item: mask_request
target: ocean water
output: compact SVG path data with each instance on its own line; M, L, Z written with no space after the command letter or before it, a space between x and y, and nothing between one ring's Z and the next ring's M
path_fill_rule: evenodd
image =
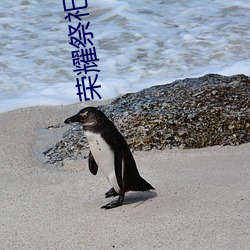
M82 24L90 23L88 30L94 34L93 42L99 59L98 63L99 75L96 85L101 85L98 91L102 99L113 98L123 93L132 92L154 85L167 83L177 79L201 76L208 73L215 73L230 75L242 73L250 76L250 0L158 0L98 0L92 1L88 0L87 16L83 17ZM68 29L68 21L64 19L65 15L62 0L57 1L47 0L2 0L0 7L0 113L22 107L41 105L55 105L79 102L77 94L75 68L72 63L71 53L73 46L69 44ZM94 100L100 100L95 94Z

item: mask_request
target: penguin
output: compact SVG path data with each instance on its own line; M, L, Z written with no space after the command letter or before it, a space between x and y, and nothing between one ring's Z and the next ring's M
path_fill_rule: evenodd
M108 209L114 208L122 205L125 197L125 193L129 191L147 191L155 189L148 182L141 177L137 168L136 163L127 143L124 138L114 125L103 112L94 107L86 107L78 112L77 114L65 120L66 124L77 122L79 122L82 126L90 148L88 163L90 172L94 175L96 175L99 168L103 173L112 187L109 191L105 193L105 198L118 196L118 199L111 202L101 207L101 208Z

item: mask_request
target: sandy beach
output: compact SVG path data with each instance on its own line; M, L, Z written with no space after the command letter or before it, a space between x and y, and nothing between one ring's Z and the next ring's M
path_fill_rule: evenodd
M172 149L161 151L154 150L147 152L133 152L141 175L155 187L155 192L135 193L127 193L123 206L108 211L99 208L108 202L103 195L110 187L101 171L94 177L88 170L87 159L78 161L66 160L61 164L43 164L42 152L55 144L69 127L65 127L49 130L45 128L62 122L85 106L96 104L91 102L66 106L26 108L0 114L1 139L0 162L0 249L10 250L15 249L250 249L250 143L237 146L218 146L200 149L188 150Z

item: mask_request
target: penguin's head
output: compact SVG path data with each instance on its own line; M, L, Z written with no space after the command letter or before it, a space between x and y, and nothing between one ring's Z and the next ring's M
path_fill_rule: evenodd
M82 124L85 128L90 127L101 125L103 122L104 121L109 119L101 112L101 111L94 107L88 107L81 110L75 115L66 119L65 122L65 123L69 124L71 123L78 122Z

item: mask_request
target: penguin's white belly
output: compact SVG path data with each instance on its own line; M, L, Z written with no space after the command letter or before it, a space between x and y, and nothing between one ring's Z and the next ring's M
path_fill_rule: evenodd
M114 153L113 151L103 138L98 134L87 131L86 130L85 134L87 138L90 148L91 151L96 163L103 173L104 175L108 180L112 187L114 187L115 190L118 194L120 189L116 178L114 160Z

